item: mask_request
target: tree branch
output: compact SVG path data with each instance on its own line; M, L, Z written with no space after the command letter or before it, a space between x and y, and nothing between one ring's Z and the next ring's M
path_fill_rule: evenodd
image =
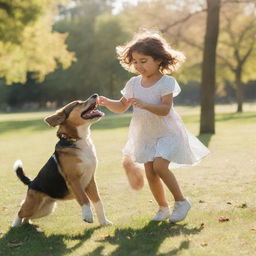
M167 24L164 29L163 27L160 31L163 33L167 32L169 29L173 27L179 25L177 24L183 23L187 21L191 18L200 13L202 13L206 11L208 9L201 9L201 10L191 13L188 14L188 15L181 19L176 21L171 24Z
M252 52L254 48L254 44L252 44L250 48L248 50L244 56L241 61L242 66L244 63L250 55Z
M222 59L220 60L224 61L225 64L234 72L235 72L235 67L230 63L232 62L228 62L230 61L223 56L218 53L217 56L217 58Z

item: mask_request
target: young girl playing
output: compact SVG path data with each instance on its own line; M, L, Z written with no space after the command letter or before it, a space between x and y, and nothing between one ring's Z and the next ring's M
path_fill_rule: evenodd
M157 33L152 33L144 32L135 36L133 40L122 46L117 47L117 52L121 65L127 70L134 73L139 73L139 75L131 78L127 83L121 92L123 96L120 100L114 100L101 96L98 99L98 104L106 107L113 112L118 113L124 113L132 104L133 108L133 114L129 128L128 141L123 150L123 155L127 157L123 163L125 168L130 182L133 187L138 189L144 184L140 179L139 169L132 162L143 163L149 185L153 195L159 206L159 210L152 220L157 221L162 221L169 218L171 222L177 222L183 220L186 216L191 206L190 202L184 197L174 175L169 169L169 167L179 167L187 165L193 165L197 163L209 153L208 149L195 137L187 131L180 117L175 111L173 105L173 97L177 96L181 90L176 80L171 76L165 74L175 71L185 59L183 54L170 48L167 42ZM174 208L171 214L170 212L162 181L163 181L172 194L175 200Z

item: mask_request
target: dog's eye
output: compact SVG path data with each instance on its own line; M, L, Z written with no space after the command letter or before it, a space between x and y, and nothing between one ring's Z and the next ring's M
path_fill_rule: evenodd
M74 103L67 107L64 111L64 112L66 116L67 119L68 117L72 111L75 107L81 104L82 103L76 102L74 102Z

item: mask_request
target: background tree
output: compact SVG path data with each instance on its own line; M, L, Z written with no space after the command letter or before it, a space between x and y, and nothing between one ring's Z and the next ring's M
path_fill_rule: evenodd
M242 112L243 108L244 88L244 83L256 78L255 69L256 61L256 9L254 4L235 3L230 3L222 6L221 17L221 30L218 48L218 56L220 68L219 67L220 72L219 73L222 78L223 79L232 81L236 93L237 107L237 112Z
M41 81L43 80L46 74L55 70L59 64L65 68L71 65L71 63L74 59L73 53L69 52L65 44L65 40L68 34L62 34L52 31L52 25L57 14L57 4L64 1L49 0L45 1L34 0L24 1L14 1L0 0L0 12L2 19L0 27L0 77L4 77L7 85L16 82L25 82L27 78L27 72L31 72L34 73L34 77Z
M18 1L0 0L0 41L5 42L20 43L21 41L20 37L22 33L26 26L31 24L36 21L42 12L41 2L36 0Z
M177 104L199 104L199 85L201 81L203 42L205 32L206 6L206 0L195 1L191 0L163 0L139 1L137 6L130 5L128 1L123 10L115 15L112 14L112 1L106 0L75 0L73 5L65 6L58 6L59 13L54 20L50 17L50 23L40 24L30 37L33 40L23 40L27 28L35 25L42 17L44 8L39 10L38 14L25 25L20 26L16 38L19 42L12 40L7 41L1 40L0 44L4 45L6 50L1 52L0 59L2 74L7 72L12 81L27 81L23 87L20 83L15 83L10 87L4 86L5 80L0 81L0 102L2 106L10 105L18 107L27 102L33 102L43 106L49 101L62 105L66 102L74 99L86 97L90 94L96 92L115 98L120 96L120 90L131 75L122 69L116 58L115 47L130 39L133 33L141 27L160 30L173 48L180 50L187 56L187 60L181 69L173 75L181 82L183 89L182 95L175 100ZM220 35L221 39L218 50L219 61L217 67L217 89L216 101L220 101L219 92L223 92L221 100L233 100L234 91L230 85L234 83L234 76L224 58L226 57L235 68L236 62L231 45L231 40L227 33L226 21L222 15ZM52 41L54 46L51 51L51 45L45 40L41 40L42 36L40 30L44 33L46 39L48 34L54 34L56 39L60 35L68 34L66 41L69 50L75 53L76 60L68 69L63 70L57 59L66 55L61 50L64 43L57 46L58 41ZM255 60L253 50L244 63L241 72L242 82L245 83L254 77L253 64ZM239 28L247 22L242 8L235 9L236 17L241 16L232 28L236 38L240 38L243 30L234 28ZM233 13L233 9L242 4L236 4L246 0L222 0L222 10L230 10L227 16ZM251 96L254 89L252 81L250 86L244 88L247 99L249 90ZM240 56L244 56L241 48L247 49L242 44L238 50ZM231 98L223 97L226 89ZM13 45L19 46L13 53ZM49 72L45 80L41 83L45 75ZM32 4L38 1L27 0ZM7 51L7 44L9 46L12 51ZM249 6L248 0L243 6ZM36 71L41 69L41 75ZM225 88L222 79L227 84ZM48 4L54 0L47 0ZM50 58L46 54L50 51ZM31 67L29 73L27 67ZM55 68L56 72L50 72Z
M45 95L50 100L58 99L58 104L61 105L67 101L87 96L96 92L112 97L119 97L124 81L130 76L121 67L116 57L115 48L118 44L123 43L128 37L128 33L124 30L120 17L111 15L111 7L106 1L97 1L90 0L78 2L74 8L65 10L65 16L60 21L56 23L54 29L62 33L67 32L69 36L67 43L70 49L75 52L77 61L71 67L66 70L59 70L47 76L43 84L46 91L52 94Z
M200 125L200 134L208 133L212 134L215 133L215 117L214 106L215 84L215 79L216 51L219 29L219 20L220 6L221 0L210 1L212 0L207 0L207 13L206 32L205 36L203 57L202 70L201 95L201 102Z

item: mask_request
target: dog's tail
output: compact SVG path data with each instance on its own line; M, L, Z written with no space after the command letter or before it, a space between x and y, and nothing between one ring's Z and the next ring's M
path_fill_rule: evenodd
M137 164L128 156L124 156L122 164L123 164L123 168L125 169L128 180L131 187L136 190L141 190L144 185L144 169L142 168Z
M23 165L21 160L17 160L14 164L13 168L16 173L18 177L25 185L29 185L31 182L31 180L24 174L23 169Z

